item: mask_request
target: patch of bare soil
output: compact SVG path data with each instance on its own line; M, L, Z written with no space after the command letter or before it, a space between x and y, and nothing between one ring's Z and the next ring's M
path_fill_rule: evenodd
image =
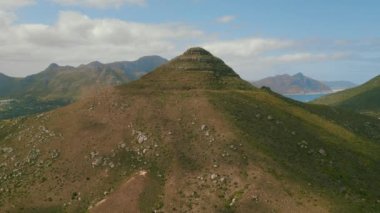
M90 213L129 213L140 212L139 207L139 199L140 195L143 191L147 181L148 180L146 171L140 171L139 173L133 176L129 179L123 184L114 192L104 199L97 203L94 207L89 210Z

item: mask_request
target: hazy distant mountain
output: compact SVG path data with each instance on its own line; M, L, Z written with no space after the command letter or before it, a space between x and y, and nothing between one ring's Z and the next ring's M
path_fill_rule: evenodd
M6 119L48 111L68 104L77 99L85 94L89 94L101 88L122 84L130 81L135 80L159 66L167 62L167 60L158 56L147 56L141 58L136 61L128 61L116 62L108 64L103 64L97 61L77 67L67 66L60 66L54 63L40 73L22 78L13 78L0 73L0 99L15 99L15 100L1 106L0 110L0 119Z
M322 83L326 85L332 89L334 91L339 91L351 88L357 86L356 84L349 81L322 81Z
M282 94L296 94L319 93L327 93L332 92L331 88L321 82L308 77L303 75L301 72L292 76L287 74L274 76L275 77L270 77L263 79L259 81L253 82L254 85L260 87L265 86L271 88L272 91Z
M117 212L245 212L380 212L379 200L380 150L380 120L326 106L304 104L290 100L265 89L258 89L242 79L220 59L201 48L193 48L136 81L84 98L69 106L40 115L9 121L0 121L0 205L0 212L87 212L92 213ZM100 68L100 63L91 64Z
M314 103L328 105L337 106L357 111L362 113L380 115L380 76L377 76L366 83L357 87L356 87L339 92L328 95L314 101Z
M135 61L131 61L116 62L108 64L103 64L97 61L77 67L67 66L60 66L56 64L52 64L46 69L40 73L22 78L13 78L0 74L0 97L4 98L37 97L47 99L52 99L61 98L70 99L79 97L85 90L98 86L117 85L137 79L148 72L167 62L167 60L158 56L146 56Z
M15 86L19 81L19 79L10 77L5 75L1 73L0 74L0 97L3 97L8 95L12 93L12 92L15 88Z

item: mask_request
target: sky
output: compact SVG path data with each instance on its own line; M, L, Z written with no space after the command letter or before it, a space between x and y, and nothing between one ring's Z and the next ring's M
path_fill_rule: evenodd
M319 80L347 80L360 84L380 74L380 7L380 1L376 0L210 0L0 0L0 72L12 76L21 77L42 71L51 63L75 66L97 60L104 63L116 61L131 61L147 55L158 55L170 59L180 54L190 47L197 46L204 47L216 56L221 58L246 80L256 80L273 75L302 73Z

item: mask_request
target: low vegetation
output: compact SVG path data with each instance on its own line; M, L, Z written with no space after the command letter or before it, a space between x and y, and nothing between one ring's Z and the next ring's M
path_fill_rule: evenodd
M329 196L338 204L335 208L340 212L372 212L379 211L378 199L380 195L378 189L380 182L376 180L380 173L379 159L380 145L378 141L379 131L368 132L364 129L359 130L354 127L358 134L367 138L357 137L347 137L349 130L343 129L337 124L326 120L322 120L324 124L318 125L310 112L313 111L322 116L323 111L312 106L306 105L302 108L286 104L273 104L274 101L279 102L265 92L230 92L228 93L211 93L212 100L218 108L224 111L229 117L231 122L237 125L241 138L245 139L252 147L261 150L283 168L290 172L290 176L296 180L302 180L305 184L309 184L312 189ZM360 119L346 120L347 125L367 126L365 122L372 121L374 126L380 125L376 120L353 114L352 116ZM324 114L324 117L336 117L329 114ZM337 129L333 131L328 130L329 126ZM299 111L294 114L294 110Z
M0 209L6 212L50 211L79 212L104 212L102 207L117 212L123 209L139 212L356 212L380 212L380 183L378 179L380 168L379 119L328 106L303 104L277 95L266 89L257 89L239 78L232 70L205 50L196 48L175 59L173 64L165 65L135 82L112 89L99 91L90 97L56 110L23 118L0 121Z
M0 120L5 119L9 119L36 114L49 111L69 104L71 103L71 100L62 99L52 100L41 100L36 98L28 97L30 98L25 98L14 100L11 101L2 107L0 109Z
M363 85L353 88L339 92L326 96L314 101L313 103L326 105L335 106L343 108L348 109L365 114L376 117L380 114L380 101L379 97L380 93L380 76L377 76Z

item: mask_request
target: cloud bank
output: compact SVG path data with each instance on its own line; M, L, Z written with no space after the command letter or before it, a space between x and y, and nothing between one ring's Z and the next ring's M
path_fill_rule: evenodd
M0 10L11 10L28 5L35 3L35 0L1 0L0 3Z
M56 2L60 4L69 5L74 5L90 7L103 8L115 7L114 8L120 7L126 4L136 5L143 6L141 5L146 5L146 0L53 0Z
M332 62L337 63L346 61L370 64L380 63L377 56L380 51L380 39L356 40L331 40L326 39L300 40L251 36L234 39L223 39L218 36L208 37L208 32L186 24L180 23L150 24L112 18L93 18L76 11L61 11L55 23L51 24L21 24L16 22L17 18L14 12L21 7L34 4L36 0L1 0L0 5L0 72L13 76L23 76L43 70L48 64L53 62L65 65L77 65L96 60L103 62L109 62L121 60L133 60L145 55L159 55L169 58L173 57L192 46L202 46L224 60L246 79L257 79L271 75L281 73L303 72L313 70L303 65L312 64L315 69L325 69L326 75L332 72L335 66L327 66L320 68L320 65ZM94 7L98 8L113 7L119 7L125 4L140 5L147 4L146 0L53 0L58 4L69 4L84 7ZM235 16L225 16L218 19L220 23L228 23L234 20Z
M226 15L228 16L223 16L216 19L217 22L223 24L227 24L233 22L236 18L235 16L231 15Z
M115 19L93 19L81 13L70 11L65 11L60 13L58 21L54 25L32 24L25 24L15 25L5 17L0 16L2 32L0 35L0 69L3 70L7 68L4 64L15 64L23 62L44 63L57 62L63 64L75 64L84 63L95 60L107 61L122 60L130 60L138 58L139 56L156 54L163 55L169 55L176 52L177 48L185 41L195 38L199 38L203 36L203 32L186 25L178 24L147 24L131 22Z

